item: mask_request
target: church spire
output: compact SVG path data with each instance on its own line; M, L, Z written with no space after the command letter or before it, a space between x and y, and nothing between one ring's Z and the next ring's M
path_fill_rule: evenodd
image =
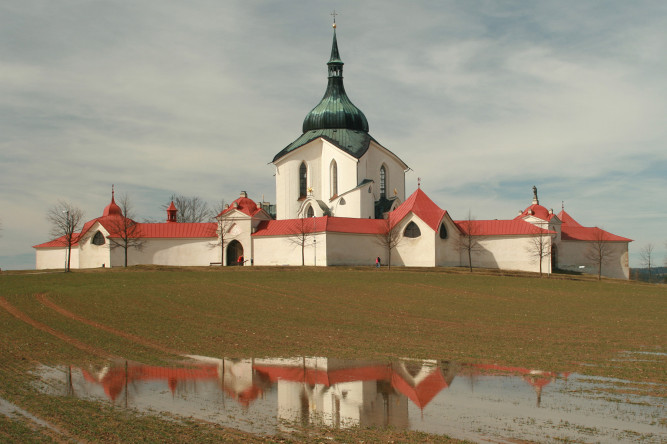
M367 133L369 129L367 120L362 111L353 104L346 94L343 82L343 64L340 55L337 42L335 16L334 17L332 46L330 58L327 63L328 69L328 83L326 91L319 104L309 112L304 120L302 128L304 133L312 130L335 129L343 129L361 131Z

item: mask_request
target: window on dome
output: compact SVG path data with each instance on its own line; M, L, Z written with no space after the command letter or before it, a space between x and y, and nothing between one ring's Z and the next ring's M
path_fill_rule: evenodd
M105 238L103 234L99 231L97 231L93 238L92 243L99 246L105 244Z
M443 222L440 226L439 233L440 238L443 239L447 239L448 235L448 233L446 227L444 223Z
M314 210L312 206L309 206L308 210L307 211L307 217L314 217Z
M386 198L386 169L384 165L382 165L380 169L380 197L385 198Z
M410 238L416 238L420 236L421 234L419 227L414 222L410 222L407 226L404 231L404 236Z
M307 167L304 161L302 163L299 170L299 197L304 199L307 195Z
M332 160L330 169L331 183L331 197L337 196L338 194L338 183L337 164L335 160Z

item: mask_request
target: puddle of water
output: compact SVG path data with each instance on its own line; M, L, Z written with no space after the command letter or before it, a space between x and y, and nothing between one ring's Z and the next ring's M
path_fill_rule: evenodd
M421 431L476 441L512 442L516 440L596 442L666 442L667 430L664 414L664 399L640 394L613 394L613 386L635 382L501 366L468 365L434 360L356 361L311 357L248 359L218 359L191 355L193 364L181 367L159 367L123 362L91 368L63 367L38 367L39 387L45 392L91 399L154 414L162 412L185 417L192 417L259 434L287 433L294 424L342 428L356 426L390 427Z

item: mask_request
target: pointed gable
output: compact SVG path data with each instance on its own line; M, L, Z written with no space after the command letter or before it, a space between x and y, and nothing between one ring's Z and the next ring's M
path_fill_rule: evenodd
M562 222L563 225L567 225L571 227L582 227L582 225L580 224L575 220L563 209L559 214L558 212L558 217Z
M410 197L392 212L389 214L392 227L396 225L410 213L417 215L421 219L430 227L437 232L440 223L446 212L435 204L419 187Z

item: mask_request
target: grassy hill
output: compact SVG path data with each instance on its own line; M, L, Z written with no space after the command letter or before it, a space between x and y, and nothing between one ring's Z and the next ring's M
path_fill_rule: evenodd
M38 363L76 365L117 358L162 365L172 364L182 353L216 357L321 356L348 358L403 357L452 360L469 363L494 363L561 372L571 372L666 384L667 287L633 282L560 276L549 279L525 275L469 273L456 269L395 269L389 271L364 268L213 268L191 269L139 267L83 272L34 274L5 272L0 275L0 396L61 428L68 435L82 440L135 441L141 438L158 441L241 440L267 440L209 424L198 424L194 435L189 424L148 417L137 418L129 411L106 408L79 399L45 396L35 391L29 371ZM372 431L337 431L334 439L345 441L397 439L418 442L426 438L415 433ZM23 423L0 418L0 440L31 439L34 430ZM661 353L657 361L619 359L627 351ZM40 439L50 436L48 431L41 430ZM446 438L427 438L445 442Z

